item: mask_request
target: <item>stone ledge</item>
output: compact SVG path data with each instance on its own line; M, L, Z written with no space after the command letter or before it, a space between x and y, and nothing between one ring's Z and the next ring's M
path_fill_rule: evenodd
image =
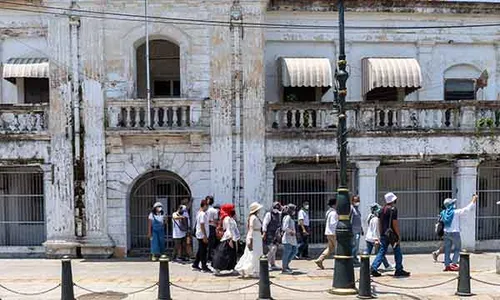
M500 274L500 255L499 253L496 257L496 273L499 274Z

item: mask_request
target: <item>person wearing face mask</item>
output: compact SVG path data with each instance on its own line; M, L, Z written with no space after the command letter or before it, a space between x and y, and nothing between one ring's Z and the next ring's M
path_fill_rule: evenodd
M180 262L188 260L188 255L186 247L185 248L186 243L186 239L188 231L188 223L187 218L183 215L186 208L184 205L180 205L176 211L172 215L172 235L174 242L174 251L173 255L174 261Z
M444 224L444 239L445 267L444 271L459 271L458 260L459 262L459 255L461 250L461 246L460 225L459 221L460 216L464 215L468 212L471 211L478 199L478 195L473 195L471 202L465 207L457 210L455 202L458 200L448 198L444 200L444 205L445 209L441 212L441 218ZM450 259L450 254L453 246L453 259Z
M359 250L360 236L364 235L361 218L361 213L359 209L360 202L360 198L357 194L351 198L351 218L350 218L352 229L353 234L352 247L352 254L354 262L354 267L360 267L360 262L358 256Z
M287 204L283 209L282 213L283 217L282 222L282 230L283 234L282 239L283 248L282 263L282 273L290 275L294 273L289 266L290 263L296 255L298 250L297 246L296 229L295 223L293 217L296 211L296 206L293 204Z
M165 221L166 219L163 210L161 202L156 202L153 206L151 213L148 216L148 233L147 235L151 242L151 253L153 261L157 261L159 256L165 253Z
M207 213L208 208L208 204L206 200L202 200L200 204L200 208L197 215L196 219L195 232L195 236L198 241L198 249L195 260L192 266L193 270L198 271L202 271L206 273L212 273L212 271L208 268L207 264L208 252L208 240L210 232L209 229L209 221ZM201 261L202 268L198 267Z
M271 211L267 212L265 215L262 228L263 232L263 239L268 259L270 272L271 271L281 270L281 268L276 265L275 260L277 250L278 246L281 241L281 206L279 202L274 202Z
M384 195L386 204L380 212L379 233L380 231L380 247L376 257L371 266L371 275L374 277L379 277L383 275L377 271L382 263L388 249L389 245L391 245L393 249L396 266L396 270L394 274L395 277L409 277L411 274L403 269L403 257L400 245L401 238L400 234L398 218L398 211L396 207L397 197L394 193L390 192Z
M298 249L298 258L309 259L309 252L308 254L309 247L308 243L309 239L310 231L309 206L309 202L303 202L302 208L298 214L298 220L301 237L300 242Z

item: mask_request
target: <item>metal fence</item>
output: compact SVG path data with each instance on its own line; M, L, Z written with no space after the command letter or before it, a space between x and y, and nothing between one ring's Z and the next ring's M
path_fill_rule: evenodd
M441 209L443 199L452 196L453 174L454 170L452 164L444 164L436 165L411 165L407 164L389 165L383 165L379 167L377 179L377 186L379 203L383 205L384 201L383 197L386 192L394 192L399 198L397 204L401 235L403 241L430 241L438 239L434 232L434 225Z
M130 241L131 245L130 252L131 255L143 255L149 253L150 247L150 242L147 237L148 227L148 215L151 213L153 204L157 201L163 203L163 208L167 218L166 237L167 249L173 249L171 215L178 207L184 198L191 199L190 192L186 184L176 175L170 172L164 171L156 171L147 174L136 183L131 192L129 208L130 223Z
M327 242L324 235L325 225L325 214L328 209L327 203L329 199L336 195L336 190L339 183L339 170L335 165L329 164L305 164L301 165L281 165L276 167L274 174L274 200L284 204L292 203L300 207L304 201L308 201L310 205L309 213L311 222L311 232L310 243L322 243ZM350 191L355 191L356 183L355 169L350 168L348 172L348 179Z
M485 162L480 165L478 169L478 187L479 199L476 211L477 215L476 220L476 240L491 240L500 239L500 205L495 204L500 200L500 164L491 162Z
M2 167L0 170L0 246L40 246L45 240L46 235L45 226L44 201L43 174L41 170L37 168L25 167Z

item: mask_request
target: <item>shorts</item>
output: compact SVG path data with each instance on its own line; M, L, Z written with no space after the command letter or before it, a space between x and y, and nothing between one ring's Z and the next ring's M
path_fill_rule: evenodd
M178 247L180 246L184 246L186 242L186 237L182 237L184 238L176 238L172 239L174 240L174 246Z

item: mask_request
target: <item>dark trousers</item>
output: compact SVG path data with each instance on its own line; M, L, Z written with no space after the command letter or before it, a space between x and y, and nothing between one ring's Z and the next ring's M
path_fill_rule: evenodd
M199 267L199 266L200 261L202 265L202 269L207 269L207 255L208 245L203 242L203 239L198 239L198 250L196 256L196 258L193 264L193 267Z
M298 256L304 258L308 257L309 255L308 249L309 243L308 245L309 239L309 235L306 235L302 234L301 236L301 240L298 249ZM309 226L305 226L306 231L310 234L310 230Z
M208 255L208 261L212 261L212 259L214 252L218 245L218 241L216 237L216 227L214 226L209 226L209 232Z

